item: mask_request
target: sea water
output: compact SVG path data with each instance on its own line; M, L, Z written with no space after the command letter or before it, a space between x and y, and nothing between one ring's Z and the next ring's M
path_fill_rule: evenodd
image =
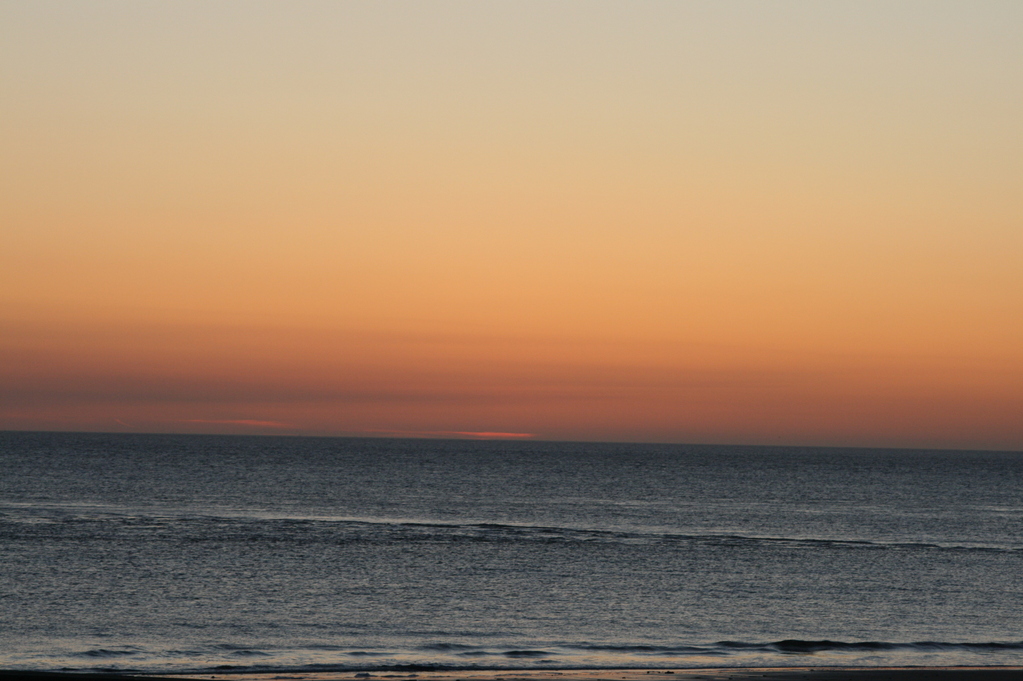
M1023 453L482 441L19 433L0 433L0 668L164 671L226 671L501 669L605 667L661 668L759 666L1023 664Z

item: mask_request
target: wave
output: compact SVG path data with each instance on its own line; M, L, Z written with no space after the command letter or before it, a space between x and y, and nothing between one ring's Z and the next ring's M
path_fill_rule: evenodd
M222 644L191 650L152 650L131 646L90 649L70 654L59 667L66 669L81 668L67 665L72 660L91 660L101 664L85 665L85 669L127 671L127 665L134 671L189 673L246 672L250 673L353 672L364 674L395 672L401 673L487 670L500 671L556 669L656 669L745 666L799 666L793 657L807 658L805 664L836 664L854 666L881 666L893 664L913 664L924 655L928 664L1019 664L1023 656L1023 641L984 641L962 642L932 641L902 642L785 639L765 642L724 641L673 645L577 643L552 643L542 648L492 646L488 647L441 641L403 650L360 649L329 645L286 647L250 647ZM299 662L309 651L334 652L333 659ZM826 659L813 659L823 653Z
M1023 641L955 642L926 641L914 642L897 642L875 641L851 642L824 640L785 639L771 642L718 641L714 643L666 646L636 644L630 645L564 644L554 647L561 650L496 650L457 644L432 644L419 649L442 651L460 655L486 655L510 657L545 657L570 656L575 652L610 653L647 656L709 655L728 655L744 652L810 654L820 652L861 652L884 651L929 652L978 652L1023 651Z
M175 534L188 542L270 540L275 541L350 543L421 542L444 543L536 543L547 544L608 543L640 545L696 544L714 546L753 546L876 551L883 550L983 552L1023 552L1023 546L1002 544L913 541L887 541L850 538L754 535L735 533L666 532L661 529L614 530L580 527L485 522L451 523L405 519L330 518L324 517L252 518L216 515L155 516L134 514L118 515L14 518L0 512L0 539L29 533L47 534L60 531L59 526L73 528L77 536L102 535L114 524L119 531L145 532L173 527Z
M620 531L580 528L532 525L520 525L489 523L440 525L435 523L401 522L392 525L410 530L408 538L429 541L521 542L526 541L545 543L606 542L613 543L656 543L660 544L683 543L697 543L717 545L788 545L794 547L817 548L932 550L977 551L1023 551L1023 547L1013 547L945 542L882 541L872 540L810 537L765 536L716 533L679 533L652 531ZM382 523L365 523L377 525Z
M779 641L766 643L749 643L730 641L722 641L713 645L718 648L729 650L758 651L800 654L810 654L818 652L860 652L883 651L948 652L1023 651L1023 641L1017 642L939 642L933 641L911 642L887 642L879 641L849 642L826 640L809 640L788 639Z
M109 649L99 648L79 652L71 654L74 657L78 657L100 659L111 659L138 655L141 651L137 649Z
M785 639L771 642L747 642L727 640L704 644L661 645L635 644L610 645L586 643L557 643L550 646L551 650L487 647L453 643L432 643L419 646L415 650L460 655L468 653L517 658L531 658L572 655L579 651L655 655L670 655L704 653L726 654L742 651L811 653L829 651L886 651L890 650L945 651L1023 651L1023 641L952 642L930 641L907 642L869 641L853 641ZM389 656L411 653L374 649L355 649L334 645L314 644L286 650L308 649L341 653L348 656ZM274 648L267 651L252 647L229 644L215 644L209 648L235 655L271 656L283 650ZM92 657L115 657L136 655L145 652L138 647L125 647L118 649L99 648L73 653L77 656ZM199 650L177 651L181 654L202 654Z

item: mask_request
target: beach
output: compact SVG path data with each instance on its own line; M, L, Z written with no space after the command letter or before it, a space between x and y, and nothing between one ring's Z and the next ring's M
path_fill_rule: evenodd
M815 681L1019 681L1023 676L1023 667L910 667L844 668L826 667L686 669L670 670L587 670L515 672L500 671L461 673L383 674L355 673L278 673L139 675L112 673L75 673L51 672L0 671L0 681L182 681L194 679L213 681L360 681L366 679L386 679L390 681L655 681Z

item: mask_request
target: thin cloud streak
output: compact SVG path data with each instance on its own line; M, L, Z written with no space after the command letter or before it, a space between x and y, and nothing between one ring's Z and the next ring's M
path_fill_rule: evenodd
M292 425L276 421L249 419L185 419L176 421L179 423L190 423L220 425L238 425L259 427L280 428L292 428Z
M537 436L533 433L482 431L460 431L438 430L363 430L357 432L398 437L451 438L486 439L529 439Z

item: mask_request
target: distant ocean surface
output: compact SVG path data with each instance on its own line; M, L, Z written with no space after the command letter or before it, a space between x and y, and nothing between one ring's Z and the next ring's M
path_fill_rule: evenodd
M0 668L200 672L648 667L1023 664L1023 457L1021 453L479 441L16 433L0 433Z

